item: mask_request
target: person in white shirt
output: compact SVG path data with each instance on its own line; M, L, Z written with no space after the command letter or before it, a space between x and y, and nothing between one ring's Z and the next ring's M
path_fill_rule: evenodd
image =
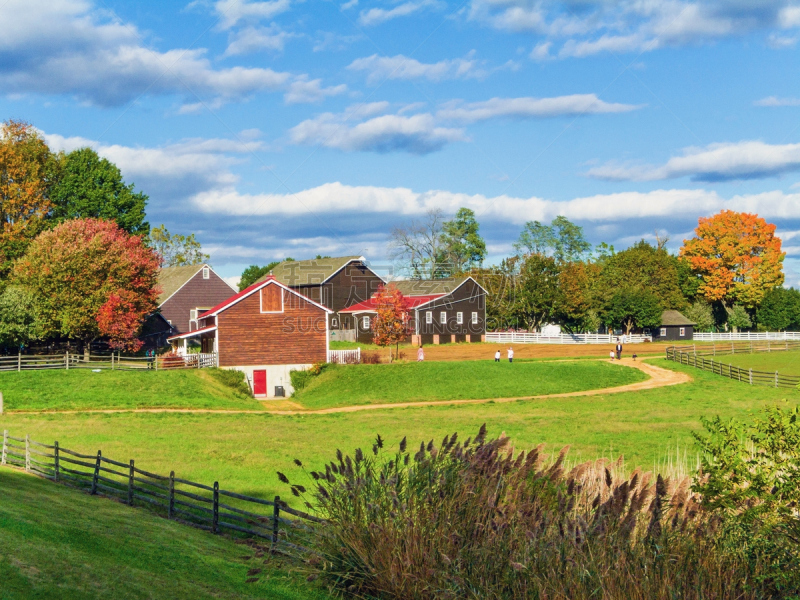
M508 350L508 359L510 363L513 362L514 352L513 348L509 347Z
M495 354L495 362L500 362L501 354L500 350L498 349Z

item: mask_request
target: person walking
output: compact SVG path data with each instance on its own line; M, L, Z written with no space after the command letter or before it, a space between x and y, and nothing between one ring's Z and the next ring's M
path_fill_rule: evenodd
M613 350L609 352L610 359L613 363L615 357L615 353Z
M424 354L423 347L420 345L417 352L417 361L419 362L423 362L424 360Z
M501 351L498 349L495 354L494 360L496 361L494 362L500 362L501 355Z
M623 346L618 337L615 351L616 349L616 356L617 360L621 360L621 355L623 350Z
M513 348L509 346L508 351L508 359L509 363L512 363L513 362L514 352Z

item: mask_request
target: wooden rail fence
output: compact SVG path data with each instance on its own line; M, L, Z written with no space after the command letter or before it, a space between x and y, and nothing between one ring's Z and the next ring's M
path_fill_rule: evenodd
M715 357L746 353L778 352L800 349L800 341L787 340L779 341L768 341L742 343L738 344L734 342L699 346L671 346L666 349L666 358L670 360L691 366L742 382L752 385L763 385L773 387L796 388L800 383L800 376L793 376L781 374L777 371L769 372L741 368Z
M215 367L217 363L217 353L189 354L184 356L170 355L165 355L153 357L138 357L124 356L119 353L113 352L107 355L88 355L66 352L64 354L0 356L0 372L7 371L39 370L46 369L100 369L123 370L140 370L153 369L157 370L188 369Z
M32 440L27 434L24 438L12 437L4 430L0 465L17 467L44 478L84 490L93 495L100 493L129 505L146 507L170 519L215 533L229 532L237 536L268 540L272 552L303 554L308 552L323 520L307 513L291 508L277 496L271 501L221 489L216 481L208 485L176 477L174 470L167 476L146 471L136 466L134 459L127 462L116 461L102 455L101 450L95 455L83 454L61 447L57 441L50 445Z

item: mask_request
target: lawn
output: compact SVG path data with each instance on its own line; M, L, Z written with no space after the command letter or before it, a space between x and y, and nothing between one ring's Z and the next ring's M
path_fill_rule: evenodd
M720 355L713 357L715 361L740 367L746 369L751 369L759 371L772 372L778 371L781 375L800 376L800 351L777 351L773 352L763 353Z
M618 386L645 380L647 376L639 370L604 361L556 362L504 362L484 361L442 362L430 361L387 364L383 365L329 365L320 376L312 378L304 389L296 391L292 399L310 409L366 404L518 397L561 393Z
M417 444L456 431L464 437L473 435L484 422L493 436L505 431L518 449L526 449L543 442L552 450L570 444L572 460L624 454L627 466L650 468L665 461L688 458L691 464L695 456L691 433L701 429L700 416L748 419L765 405L797 405L800 401L800 391L750 386L659 358L653 364L689 373L694 379L691 383L645 391L585 397L573 397L494 404L443 406L374 410L342 414L281 416L265 414L224 415L216 414L86 414L0 415L0 427L19 437L29 433L33 439L48 442L58 440L62 446L91 454L102 448L104 456L124 461L134 458L140 468L165 474L174 469L177 476L211 484L216 479L227 489L271 499L275 494L291 498L288 488L277 480L276 471L294 474L293 458L301 459L311 470L332 459L337 448L351 452L357 447L370 449L376 434L381 434L393 449L404 435Z
M5 410L53 410L163 408L249 409L260 410L262 406L251 397L229 387L217 380L213 372L206 370L143 371L117 371L105 370L98 372L84 369L7 372L0 374L0 389L4 396Z
M229 539L160 518L145 510L132 508L5 468L0 468L0 596L5 600L39 598L66 599L104 598L127 599L241 599L308 600L327 598L327 594L317 591L299 575L287 573L274 558L266 566L263 558L254 558L252 550ZM248 569L262 568L258 582L247 584Z

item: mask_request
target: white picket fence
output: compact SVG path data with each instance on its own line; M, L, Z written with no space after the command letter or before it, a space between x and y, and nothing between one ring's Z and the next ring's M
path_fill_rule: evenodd
M618 339L627 343L652 342L652 335L631 335L597 334L570 334L548 335L536 333L506 332L492 332L485 335L486 342L501 343L534 344L614 344Z
M360 347L354 350L329 350L328 355L328 363L347 364L359 364L361 361Z
M793 340L800 340L800 332L740 332L734 333L730 332L708 333L693 332L693 341L755 341L772 340L776 341Z

